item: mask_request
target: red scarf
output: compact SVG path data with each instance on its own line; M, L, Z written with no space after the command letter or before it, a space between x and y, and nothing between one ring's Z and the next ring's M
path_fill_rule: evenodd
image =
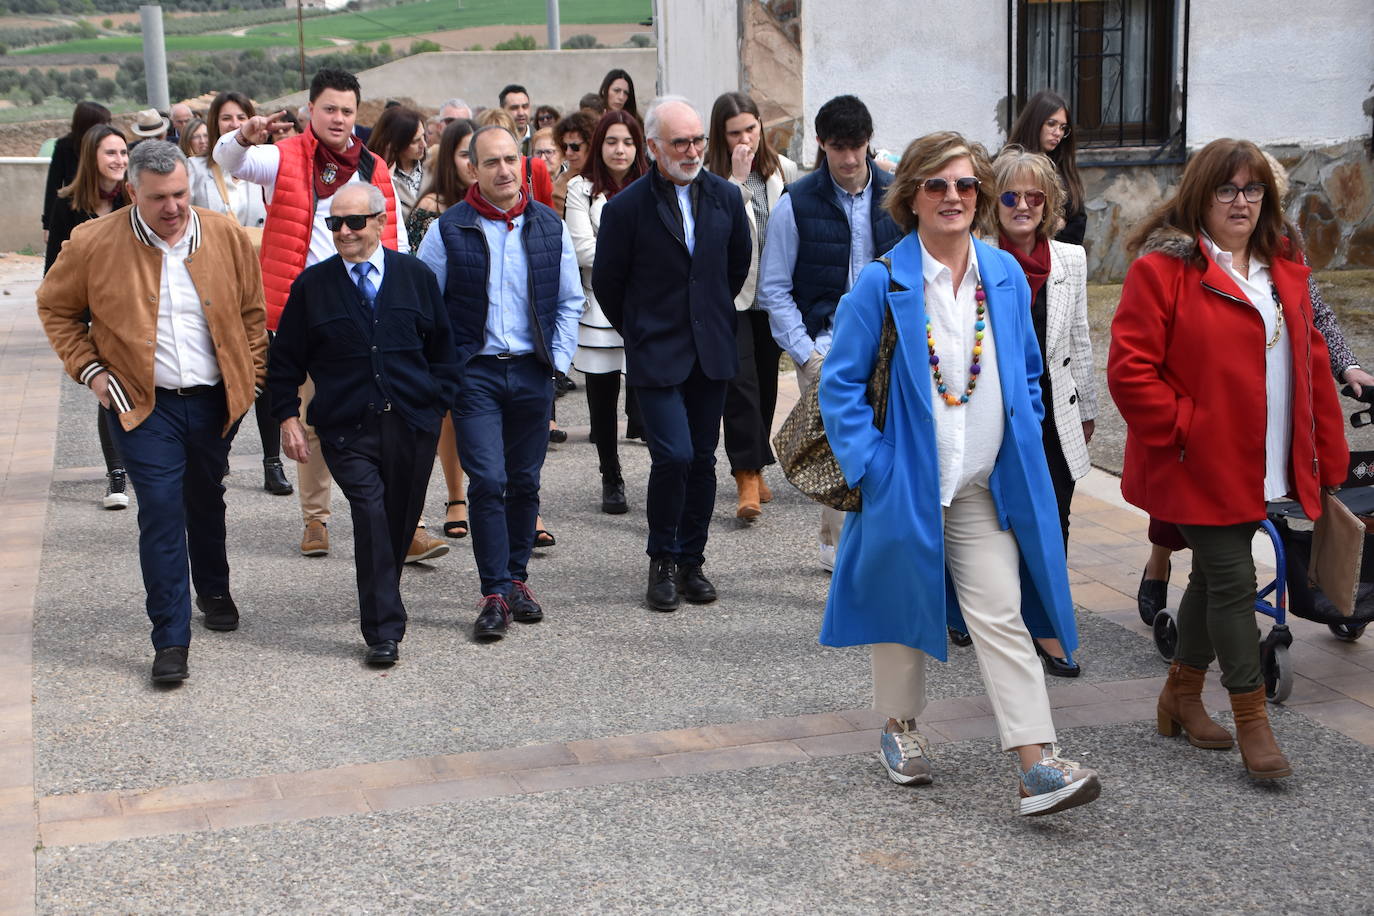
M514 219L524 212L528 204L529 196L522 192L519 197L518 201L511 209L503 211L488 201L480 192L478 184L474 183L469 187L464 199L477 211L480 216L496 221L505 221L508 231L514 230Z
M356 140L348 148L341 152L331 149L316 136L313 175L313 187L317 199L329 198L349 181L357 170L363 150L363 144Z
M1024 254L1003 232L1000 236L1000 247L1013 255L1024 272L1030 287L1032 302L1038 296L1048 277L1051 269L1050 249L1048 239L1041 237L1029 255Z

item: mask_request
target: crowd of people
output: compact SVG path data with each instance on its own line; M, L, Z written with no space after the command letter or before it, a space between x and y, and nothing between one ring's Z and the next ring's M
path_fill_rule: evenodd
M336 480L350 506L365 662L396 663L408 619L399 586L404 564L444 556L449 540L471 536L479 578L474 638L489 642L548 613L529 582L533 548L556 543L541 517L540 476L549 442L564 441L554 403L580 377L597 456L602 513L631 511L619 454L622 376L627 437L648 443L646 606L662 613L718 599L705 567L722 429L739 519L763 515L782 353L819 411L845 482L862 493L862 511L820 508L817 562L832 573L821 643L871 646L875 708L887 716L878 755L893 782L925 785L935 777L918 721L926 703L925 659L973 645L1005 750L1016 754L1019 814L1046 815L1094 800L1099 776L1059 752L1044 677L1080 674L1066 555L1074 483L1088 472L1097 401L1087 312L1086 207L1068 102L1047 90L1028 99L998 156L952 131L917 137L894 163L874 158L870 110L853 94L830 99L815 114L816 159L808 172L772 146L758 106L746 93L723 93L705 116L689 99L664 95L642 109L630 74L615 69L567 115L510 83L487 110L450 98L434 117L390 103L369 130L356 123L363 90L352 73L321 69L300 112L260 113L244 94L222 91L205 110L140 111L128 138L101 105L82 101L54 152L43 217L48 246L38 312L70 375L96 394L109 509L125 508L133 484L157 683L186 680L193 602L212 631L238 628L225 545L223 476L237 424L251 407L263 442L264 490L299 497L304 557L329 553L330 491ZM1346 452L1332 380L1374 384L1348 353L1305 268L1298 233L1282 214L1282 170L1246 140L1215 140L1190 160L1177 191L1143 224L1113 327L1108 383L1128 427L1123 492L1153 516L1152 541L1194 551L1193 571L1179 615L1179 650L1159 702L1159 731L1211 749L1240 744L1248 774L1263 780L1291 772L1267 724L1253 619L1254 570L1247 545L1268 499L1293 494L1315 519L1321 490L1345 479ZM1236 739L1201 708L1203 677L1216 658L1236 713ZM436 456L446 485L443 539L429 533L422 513ZM125 295L90 296L86 280L115 262L134 275ZM1160 603L1160 561L1150 558L1139 600Z

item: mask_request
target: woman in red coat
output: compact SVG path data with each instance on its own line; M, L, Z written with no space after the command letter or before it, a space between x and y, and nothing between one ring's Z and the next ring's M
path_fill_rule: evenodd
M1206 670L1215 657L1235 715L1236 737L1251 778L1274 779L1292 772L1269 728L1254 612L1256 581L1251 544L1269 500L1293 497L1314 520L1321 512L1321 488L1337 486L1346 476L1348 455L1325 343L1313 324L1307 269L1287 237L1272 172L1261 151L1247 140L1219 139L1205 146L1187 164L1177 194L1158 208L1130 240L1142 254L1130 267L1114 321L1108 367L1108 387L1128 427L1122 485L1124 497L1157 519L1177 524L1193 551L1192 573L1178 613L1178 650L1158 705L1158 727L1165 736L1185 732L1194 746L1220 749L1232 746L1232 735L1208 717L1199 699Z

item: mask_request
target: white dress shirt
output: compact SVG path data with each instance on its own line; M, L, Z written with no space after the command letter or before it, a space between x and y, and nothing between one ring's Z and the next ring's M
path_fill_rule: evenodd
M954 407L945 403L930 372L930 391L938 452L942 505L949 507L957 494L970 485L986 488L1002 442L1004 430L1003 404L990 315L986 321L980 361L981 372L974 392L966 403ZM979 274L975 250L970 241L968 265L958 290L954 289L952 270L933 258L921 244L925 310L940 361L939 366L947 390L958 398L966 389L975 338L976 304L975 293Z
M190 209L188 227L175 245L169 245L149 228L135 207L132 211L136 233L142 241L161 252L162 262L154 358L154 385L161 388L178 388L218 384L222 378L216 357L214 344L199 297L186 263L198 247L200 231L199 217Z
M271 203L280 162L280 151L275 145L263 144L245 147L238 142L238 130L221 136L213 152L214 157L224 171L235 177L263 186L266 200ZM323 222L330 214L332 197L315 199L315 211L309 247L305 262L307 267L333 256L336 252L332 234ZM397 213L396 220L398 251L409 253L407 233ZM363 181L356 170L345 184ZM350 146L357 141L350 136ZM314 198L313 185L309 190Z
M368 277L375 290L380 296L385 266L384 246L379 244L366 261L371 264L373 268ZM359 262L349 260L341 257L350 282L357 286L357 276L353 269Z
M1277 341L1265 351L1266 418L1264 496L1266 500L1282 499L1291 491L1288 469L1292 435L1292 361L1287 326L1279 326ZM1269 268L1251 253L1248 274L1243 275L1236 270L1232 254L1221 248L1204 232L1201 239L1212 259L1229 274L1249 302L1262 317L1265 343L1274 339L1278 310Z

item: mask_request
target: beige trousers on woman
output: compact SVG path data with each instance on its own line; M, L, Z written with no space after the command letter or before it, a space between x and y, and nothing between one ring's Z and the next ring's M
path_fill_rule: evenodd
M1013 533L1000 529L994 502L988 489L971 485L958 493L944 513L946 562L993 710L1003 751L1019 746L1054 743L1055 734L1042 668L1021 615L1020 552ZM924 652L901 644L882 643L871 646L875 711L899 720L919 718L926 705Z

